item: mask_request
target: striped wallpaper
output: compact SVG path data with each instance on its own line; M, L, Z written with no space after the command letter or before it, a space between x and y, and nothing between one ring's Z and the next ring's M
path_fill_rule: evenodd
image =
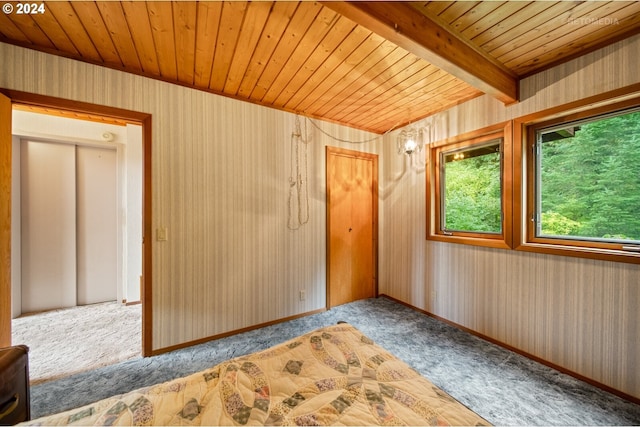
M157 350L263 323L322 309L326 306L326 262L325 145L378 153L383 140L368 133L318 121L300 123L309 133L308 156L309 222L295 232L286 227L292 153L291 142L296 122L295 115L163 82L0 43L0 87L127 109L152 114L153 229L166 227L169 240L153 242L153 349ZM370 143L354 144L341 141L362 141L376 138ZM300 300L300 290L305 290L305 301Z
M637 368L640 352L640 265L592 260L469 246L425 240L425 174L422 170L401 174L403 169L389 161L396 153L387 146L381 157L387 160L382 183L390 189L383 200L384 218L381 222L380 292L422 309L640 399L640 373ZM521 103L506 107L486 95L417 123L432 128L434 141L447 138L576 100L640 82L640 55L640 35L521 81Z

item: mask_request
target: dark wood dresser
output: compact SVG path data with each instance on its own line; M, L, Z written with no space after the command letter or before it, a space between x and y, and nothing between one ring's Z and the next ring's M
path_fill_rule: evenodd
M0 425L12 425L30 419L30 400L28 362L28 347L23 345L14 346L0 349Z

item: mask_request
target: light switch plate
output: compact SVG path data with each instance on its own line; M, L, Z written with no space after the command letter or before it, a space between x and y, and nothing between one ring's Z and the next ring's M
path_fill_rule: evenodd
M166 227L158 227L156 232L158 241L167 241L168 239L168 232Z

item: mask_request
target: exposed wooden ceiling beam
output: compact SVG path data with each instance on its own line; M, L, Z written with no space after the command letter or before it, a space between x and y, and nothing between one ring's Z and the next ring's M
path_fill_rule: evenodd
M491 95L508 105L518 101L518 78L502 67L462 38L434 19L426 16L404 2L388 1L324 1L324 5L392 42L487 94Z

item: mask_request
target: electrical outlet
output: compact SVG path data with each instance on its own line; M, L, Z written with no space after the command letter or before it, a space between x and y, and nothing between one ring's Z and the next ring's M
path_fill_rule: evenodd
M435 289L431 291L431 298L432 302L435 302L437 299L437 292Z
M304 290L300 290L299 295L300 302L301 301L305 301L306 297L306 291Z

